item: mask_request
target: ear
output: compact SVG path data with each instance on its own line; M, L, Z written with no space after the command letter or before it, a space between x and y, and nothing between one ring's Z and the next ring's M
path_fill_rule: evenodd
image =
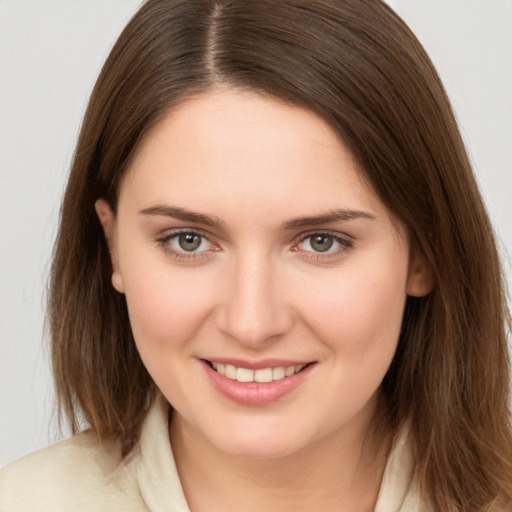
M411 251L407 284L407 295L415 297L422 297L431 292L434 287L434 282L431 269L422 257L415 251Z
M103 229L109 252L113 270L112 277L112 285L119 293L124 293L124 285L121 273L120 273L116 251L115 229L116 221L115 215L107 201L103 199L98 199L95 203L95 209L98 217Z

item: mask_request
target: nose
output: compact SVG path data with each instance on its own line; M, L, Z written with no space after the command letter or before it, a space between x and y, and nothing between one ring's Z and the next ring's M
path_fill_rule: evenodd
M259 349L267 342L274 341L279 337L289 332L293 323L293 316L291 306L287 303L285 288L282 281L278 266L270 257L260 254L253 253L236 259L230 267L227 280L224 284L224 296L220 302L217 313L217 321L219 329L226 335L236 340L239 344L251 349Z

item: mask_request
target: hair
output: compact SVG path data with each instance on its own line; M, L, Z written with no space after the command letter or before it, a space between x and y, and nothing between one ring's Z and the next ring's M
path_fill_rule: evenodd
M126 455L136 443L144 419L157 391L137 352L130 327L125 298L111 287L112 269L108 249L93 204L99 197L106 199L115 212L120 183L142 137L174 106L188 97L222 86L253 91L311 110L326 120L351 150L367 180L393 216L406 225L411 247L429 266L436 286L426 297L407 299L397 352L381 386L389 429L408 425L420 487L435 511L482 511L512 503L512 446L509 407L509 367L507 336L510 325L500 265L492 229L480 195L446 93L429 58L411 31L385 3L377 0L147 0L131 20L113 48L97 80L83 122L63 202L50 282L49 309L53 367L60 409L77 432L81 417L101 439L120 438Z

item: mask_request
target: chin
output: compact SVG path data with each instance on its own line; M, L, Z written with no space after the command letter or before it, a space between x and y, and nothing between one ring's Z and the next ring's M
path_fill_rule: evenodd
M257 441L252 439L248 440L242 439L233 441L232 438L228 443L216 446L227 455L238 458L255 459L268 460L285 458L292 455L301 449L289 440L272 439L269 444L269 438Z
M313 437L305 432L293 432L289 425L282 424L278 426L257 424L247 422L246 425L239 425L235 428L226 426L222 432L211 432L207 434L207 440L219 450L228 456L253 459L276 459L285 458L304 449L310 444L314 443Z

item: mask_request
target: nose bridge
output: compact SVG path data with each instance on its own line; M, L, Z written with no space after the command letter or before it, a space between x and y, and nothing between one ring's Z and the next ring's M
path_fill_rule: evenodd
M283 289L280 282L277 262L273 260L272 255L256 248L238 255L234 258L229 275L226 297L223 303L221 314L221 329L230 336L237 339L239 343L249 346L258 347L262 342L283 334L290 328L292 317L287 305Z

